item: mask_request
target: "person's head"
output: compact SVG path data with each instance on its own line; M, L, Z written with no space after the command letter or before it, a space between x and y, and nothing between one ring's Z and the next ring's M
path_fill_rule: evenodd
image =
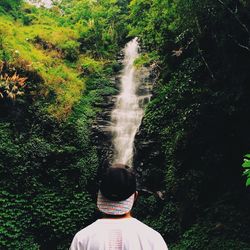
M103 174L100 181L100 185L97 200L97 206L99 210L103 213L107 215L116 216L120 216L129 213L133 205L137 195L136 188L136 179L135 175L131 169L127 166L122 164L116 164L111 167L107 168Z

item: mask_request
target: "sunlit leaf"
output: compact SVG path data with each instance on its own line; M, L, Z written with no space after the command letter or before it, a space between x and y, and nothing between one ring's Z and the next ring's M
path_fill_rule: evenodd
M250 154L247 154L243 157L250 158Z
M248 160L246 161L241 165L245 168L250 168L250 161Z
M250 186L250 178L248 178L246 184L246 186Z

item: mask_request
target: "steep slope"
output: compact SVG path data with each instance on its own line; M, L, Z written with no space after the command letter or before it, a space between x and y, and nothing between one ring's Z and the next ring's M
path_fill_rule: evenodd
M1 218L0 249L67 249L74 234L80 229L96 218L94 199L95 195L95 180L99 164L98 154L91 136L91 127L96 115L102 109L96 104L104 102L104 97L117 91L111 79L118 66L115 60L116 54L119 50L118 39L121 39L122 33L118 35L112 30L123 19L119 13L120 7L113 8L114 1L106 1L102 4L95 4L91 1L75 1L71 7L62 2L59 6L49 9L39 8L17 1L5 0L0 3L0 133L0 187ZM77 3L85 12L78 12Z
M249 5L244 1L235 2L231 1L139 1L135 0L130 3L132 25L131 34L138 35L148 50L158 55L158 60L151 60L157 65L160 75L154 89L154 95L149 105L136 143L137 155L134 166L139 166L142 188L151 191L154 195L147 194L138 204L138 216L156 228L165 235L166 241L175 249L249 249L249 219L249 190L245 186L245 179L242 175L242 167L243 155L248 152L250 143L248 133L250 124L249 113L250 78L249 69L249 30L250 26Z

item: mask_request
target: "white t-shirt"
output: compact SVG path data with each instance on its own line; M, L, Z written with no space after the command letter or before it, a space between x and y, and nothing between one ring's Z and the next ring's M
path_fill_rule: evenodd
M134 218L125 218L121 219L100 219L83 229L78 232L75 236L71 244L70 250L168 250L167 246L161 235L156 231L151 228L138 220Z

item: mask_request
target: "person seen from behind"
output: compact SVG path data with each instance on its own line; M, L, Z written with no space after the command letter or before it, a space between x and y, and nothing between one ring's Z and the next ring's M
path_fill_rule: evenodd
M116 164L106 170L101 179L97 200L97 207L103 213L103 218L96 220L95 222L79 231L74 237L69 250L168 250L166 243L159 233L145 224L131 216L131 210L136 199L137 199L138 193L136 190L136 177L130 168L125 165L120 164Z

